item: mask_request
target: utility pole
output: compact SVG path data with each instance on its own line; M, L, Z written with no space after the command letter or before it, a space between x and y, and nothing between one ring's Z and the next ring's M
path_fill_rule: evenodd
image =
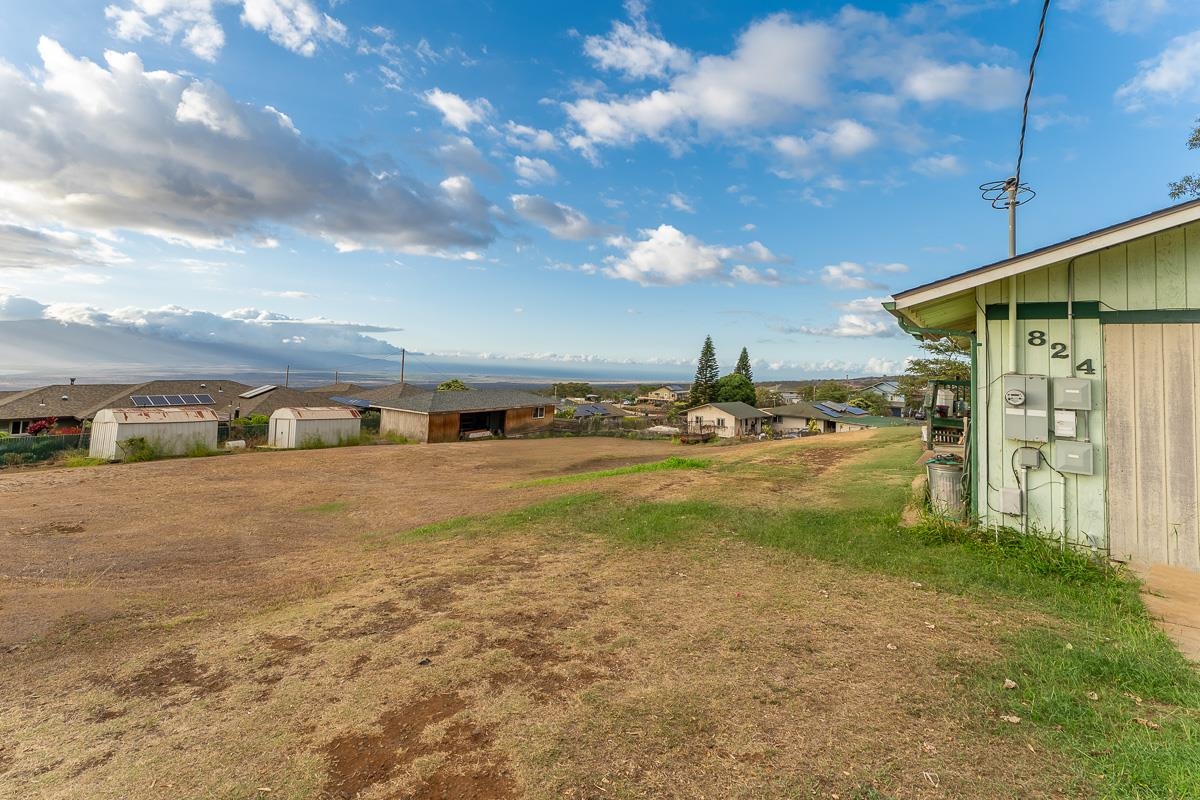
M400 394L403 395L405 384L405 370L406 350L402 347L401 354L402 358L401 362L400 385Z
M289 383L290 369L290 363L285 368L285 382L284 387L287 388Z

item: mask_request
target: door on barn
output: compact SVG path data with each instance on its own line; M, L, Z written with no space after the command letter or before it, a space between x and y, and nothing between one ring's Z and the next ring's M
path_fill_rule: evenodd
M1104 357L1107 382L1106 401L1108 528L1111 557L1146 565L1167 564L1200 570L1200 523L1198 519L1200 464L1200 374L1200 324L1104 324Z

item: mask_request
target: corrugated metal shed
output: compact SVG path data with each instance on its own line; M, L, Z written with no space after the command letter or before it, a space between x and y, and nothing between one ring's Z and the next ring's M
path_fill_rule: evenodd
M211 450L216 449L218 417L212 409L200 407L163 407L159 408L112 408L98 410L93 421L89 454L93 458L120 459L124 454L120 443L133 438L145 439L164 455L182 455L198 447Z
M361 416L356 409L347 407L289 407L277 409L271 416L282 418L314 420L341 419L357 419Z

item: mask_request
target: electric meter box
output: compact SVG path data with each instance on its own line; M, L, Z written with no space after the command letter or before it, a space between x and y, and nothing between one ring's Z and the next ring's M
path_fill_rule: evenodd
M1045 376L1022 375L1013 374L1003 376L1002 383L1004 419L1003 428L1005 438L1022 441L1047 442L1049 426L1049 382Z
M1083 475L1094 475L1094 446L1090 443L1059 440L1054 444L1054 467L1061 472Z
M1092 381L1085 378L1056 378L1053 382L1053 407L1057 409L1083 411L1092 411Z

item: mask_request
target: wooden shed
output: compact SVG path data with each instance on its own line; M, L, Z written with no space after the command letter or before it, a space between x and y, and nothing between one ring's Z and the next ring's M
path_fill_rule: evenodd
M114 460L125 457L122 442L135 438L143 438L163 455L182 455L196 448L215 450L217 446L218 418L212 409L197 407L169 407L165 408L120 408L102 409L96 413L92 423L89 453L90 457Z
M1200 568L1200 312L1200 200L1172 207L897 294L887 306L905 330L919 337L959 336L972 344L971 419L968 461L971 514L983 525L1011 527L1054 537L1080 547L1108 553L1114 560Z
M361 421L359 412L353 408L341 406L331 407L287 407L276 409L269 417L268 443L274 448L286 448L334 446L359 437L361 430Z
M396 434L413 441L433 443L450 442L479 437L522 435L548 429L554 413L553 399L518 391L480 389L465 391L443 391L414 395L406 395L383 401L372 401L371 407L381 409L380 432L386 434Z

